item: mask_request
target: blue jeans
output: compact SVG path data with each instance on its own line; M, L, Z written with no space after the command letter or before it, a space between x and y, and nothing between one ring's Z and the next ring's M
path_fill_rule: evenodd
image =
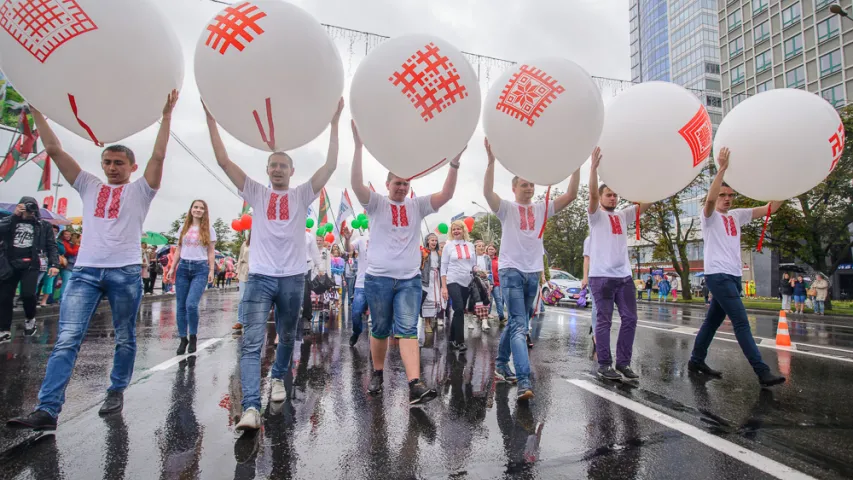
M261 371L260 356L266 332L266 325L271 307L275 306L275 326L279 339L271 375L275 379L283 379L290 366L297 324L305 286L305 274L300 274L284 277L274 277L250 273L246 285L246 290L242 302L242 316L243 332L240 361L241 378L243 397L242 404L244 411L249 408L261 409L260 386L260 377Z
M814 300L814 312L822 314L825 313L825 301L819 300Z
M142 296L141 265L130 265L117 268L74 267L69 283L64 286L63 302L60 310L58 338L48 360L45 377L38 395L39 404L35 409L46 411L55 418L59 415L65 400L65 390L72 374L78 353L90 323L102 298L106 296L111 309L116 343L109 391L124 392L132 377L136 351L135 325Z
M516 269L505 269L499 270L500 282L508 309L509 317L507 325L501 333L496 364L496 368L507 366L512 355L514 365L520 388L530 388L530 369L526 337L528 333L528 323L539 288L539 281L541 272L523 273Z
M72 275L72 271L73 267L61 269L59 275L62 281L61 290L59 294L60 303L66 291Z
M374 276L367 274L365 278L364 291L372 317L371 334L374 338L381 339L388 338L392 332L392 324L395 338L417 339L417 323L422 292L421 275L408 279L400 280L389 277Z
M504 319L504 300L501 286L495 286L492 290L492 297L494 301L492 303L496 308L499 319ZM491 304L490 306L490 312L491 310Z
M305 286L305 275L301 274L285 277L274 277L250 273L245 285L246 291L241 302L243 331L240 362L243 397L242 405L244 410L253 407L259 410L261 406L260 393L260 354L266 332L266 324L271 308L274 306L275 328L279 338L275 360L271 373L272 378L283 379L290 366L297 324Z
M705 276L707 286L712 296L711 304L704 321L697 335L691 357L691 361L699 363L704 362L711 342L717 330L724 320L728 316L733 326L734 332L742 351L757 375L771 370L763 361L750 329L746 312L740 296L742 288L741 277L725 274L710 274Z
M242 324L242 314L243 308L242 301L244 297L246 289L246 282L244 281L239 283L238 287L240 296L240 301L238 305L238 318L237 323Z
M347 300L348 295L348 300L351 305L354 301L355 295L355 290L356 276L348 276L344 278L346 283L346 288L343 293L343 300Z
M197 335L199 316L198 306L206 285L209 269L208 260L187 260L183 259L179 262L175 278L175 283L177 307L176 317L179 337L186 338L189 329L189 335Z
M351 317L353 332L356 335L360 335L363 330L363 315L366 311L367 307L367 303L366 296L364 292L364 288L355 288L354 291L353 301L351 311Z

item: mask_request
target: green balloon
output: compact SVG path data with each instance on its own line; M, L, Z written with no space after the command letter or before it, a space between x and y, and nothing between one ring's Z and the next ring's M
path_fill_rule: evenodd
M356 218L350 222L351 229L358 229L362 228L361 226L361 222Z
M309 217L306 221L306 228L311 228L313 227L315 223L314 219L310 218Z
M326 233L330 233L333 231L334 227L334 225L330 223L327 223L325 226L325 231Z
M325 232L320 228L318 228L316 232L316 236L321 237L323 236Z
M366 214L362 213L363 214L358 214L356 218L360 221L358 222L363 222L368 219L367 218Z
M365 229L368 229L369 227L369 219L365 218L363 222L361 222L361 227Z
M447 234L449 229L447 224L443 223L441 223L438 225L438 229L441 234Z

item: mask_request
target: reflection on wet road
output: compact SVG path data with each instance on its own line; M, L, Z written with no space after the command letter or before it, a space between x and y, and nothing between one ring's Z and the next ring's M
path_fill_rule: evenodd
M788 383L771 391L761 389L736 343L724 340L731 327L726 323L709 351L708 363L724 372L724 378L710 381L687 374L686 363L704 310L641 303L633 365L642 378L638 386L605 384L595 378L590 359L589 310L552 309L532 322L535 347L530 352L536 398L527 406L515 403L515 388L492 382L499 331L465 330L469 349L464 355L446 350L445 329L427 337L421 352L422 378L440 391L440 398L422 408L409 409L405 374L397 348L389 349L384 394L375 398L366 393L371 371L367 339L363 336L355 349L348 348L349 324L346 318L319 324L294 351L294 368L286 383L291 398L283 404L266 404L269 385L264 381L264 428L255 435L240 436L233 430L240 413L239 337L231 334L238 298L237 292L207 292L201 303L200 349L196 356L176 359L174 300L143 304L138 327L138 354L133 383L126 392L124 413L101 419L96 413L107 387L114 342L110 318L100 313L92 323L67 392L67 402L56 434L38 437L0 428L0 478L30 479L273 478L536 478L651 479L815 477L828 479L853 478L853 411L848 407L853 389L848 382L853 366L853 322L788 318L797 351L778 350L773 342L777 318L772 315L750 316L765 362L789 376ZM49 352L56 337L56 319L47 318L39 335L0 346L0 413L4 419L28 411L34 405ZM270 323L261 374L266 379L272 364L274 332ZM750 454L736 456L726 452L729 446Z

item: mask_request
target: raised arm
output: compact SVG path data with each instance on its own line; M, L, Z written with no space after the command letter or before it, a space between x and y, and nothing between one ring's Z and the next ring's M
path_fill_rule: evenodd
M577 198L577 193L579 188L580 174L580 168L574 172L570 178L568 190L562 195L558 197L554 200L554 209L556 213L567 207L569 204Z
M52 130L43 115L34 107L30 105L30 110L41 139L47 153L54 162L63 176L70 185L74 185L77 177L82 170L74 158L64 151L58 138Z
M717 158L718 170L716 175L709 188L704 207L704 215L707 219L713 214L716 204L724 179L724 175L729 165L729 149L724 147L720 151Z
M450 167L445 182L441 191L431 195L430 200L432 208L437 211L449 201L454 195L457 180L461 157L467 147L467 145L455 158L448 163Z
M330 132L329 145L325 164L318 169L311 178L312 189L315 194L319 193L323 188L331 177L337 167L339 147L339 121L344 105L343 96L339 101L338 107L330 123Z
M363 169L362 165L363 155L363 144L354 120L351 122L354 141L354 154L351 169L351 185L354 193L361 204L366 205L370 199L370 189L364 184L363 177Z
M484 141L485 148L487 153L488 161L484 177L484 196L489 206L493 212L497 212L500 207L501 199L494 191L494 179L495 157L492 152L487 137Z
M202 101L205 111L211 142L218 165L221 167L233 184L241 191L244 189L246 178L246 173L230 159L220 136L216 122L214 118Z
M763 217L768 214L768 205L770 208L770 213L771 215L777 212L778 210L785 201L775 201L767 203L763 206L752 208L752 219L754 220Z
M169 141L171 120L173 110L179 96L178 90L172 90L168 97L162 113L163 113L159 130L155 142L154 148L145 170L144 175L146 181L151 188L156 190L160 187L167 147Z
M351 238L353 231L349 229L344 225L340 232L342 237L344 238L344 248L347 253L353 254L355 250L353 244L352 246Z
M589 183L588 187L589 189L589 199L588 212L591 214L596 212L599 206L600 197L599 192L599 186L597 170L600 164L601 158L600 148L596 147L593 151L591 157L591 163Z

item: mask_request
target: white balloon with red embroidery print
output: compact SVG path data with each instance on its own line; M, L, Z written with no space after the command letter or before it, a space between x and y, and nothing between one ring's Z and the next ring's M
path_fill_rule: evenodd
M195 50L194 69L197 84L206 106L222 128L242 142L255 148L268 151L284 151L302 146L312 141L327 128L337 108L344 86L343 66L337 48L320 23L304 10L281 0L252 0L227 6L208 22L201 34Z
M483 116L483 125L493 153L505 168L517 176L540 185L552 185L563 181L584 163L599 140L604 122L604 104L599 90L588 73L580 66L567 59L552 57L520 63L503 74L490 89L486 98Z
M730 149L729 167L725 174L725 182L742 195L761 201L781 201L807 192L822 182L835 167L843 152L845 141L845 130L839 114L828 102L819 96L799 89L775 89L755 95L737 105L724 119L718 129L714 143L714 152L718 155L723 146Z
M439 168L463 150L471 138L479 120L481 98L478 79L470 64L458 49L441 38L431 35L408 35L387 40L371 51L358 67L352 81L350 95L350 108L364 145L374 158L396 175L405 178L414 178L427 175Z
M647 82L629 88L610 101L606 110L604 127L599 144L602 156L599 171L601 181L622 197L633 202L650 203L665 199L677 193L689 185L703 169L712 146L712 125L707 111L696 95L676 84L665 82Z
M0 9L0 68L17 91L32 105L53 121L80 136L101 143L115 142L143 130L158 120L171 89L180 89L183 81L184 65L181 46L165 15L150 0L51 0L35 2L26 1L4 1ZM27 8L40 3L39 9ZM41 25L36 31L31 25Z

